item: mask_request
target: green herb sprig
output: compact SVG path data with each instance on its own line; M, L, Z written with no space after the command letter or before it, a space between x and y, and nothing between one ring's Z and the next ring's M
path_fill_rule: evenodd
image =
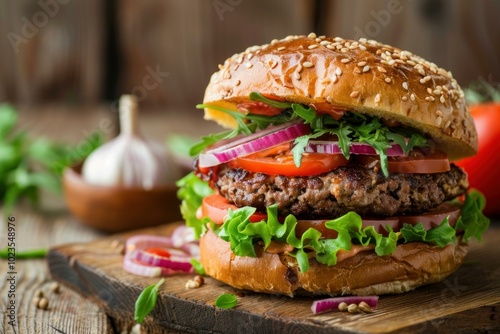
M4 259L8 259L9 255L14 254L16 259L30 259L43 258L47 255L48 251L47 249L34 249L22 251L11 252L8 247L7 247L0 250L0 258Z
M143 322L145 317L153 310L157 303L158 293L160 286L164 283L165 279L163 277L160 281L155 284L150 285L145 288L138 297L135 304L134 320L140 324Z
M35 205L39 203L40 190L45 189L57 194L61 194L61 175L65 168L82 160L96 148L102 144L102 136L99 132L91 134L79 147L86 147L86 151L75 155L76 148L55 143L43 138L31 139L25 131L16 131L18 117L17 112L13 107L7 104L0 104L0 202L3 202L3 212L7 216L19 200L25 198Z

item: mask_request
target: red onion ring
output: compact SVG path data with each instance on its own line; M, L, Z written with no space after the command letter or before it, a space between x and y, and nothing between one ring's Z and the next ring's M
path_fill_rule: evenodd
M319 300L314 301L311 307L312 312L315 314L331 311L338 309L338 305L343 302L347 304L358 304L364 301L366 303L371 307L377 307L379 296L348 296L346 297L338 297L330 298Z
M305 148L305 152L310 153L338 154L342 153L337 141L328 141L310 140ZM354 154L377 155L377 153L374 148L370 145L363 143L351 143L350 148L350 153ZM404 152L399 144L393 144L386 151L387 156L400 156L404 155Z

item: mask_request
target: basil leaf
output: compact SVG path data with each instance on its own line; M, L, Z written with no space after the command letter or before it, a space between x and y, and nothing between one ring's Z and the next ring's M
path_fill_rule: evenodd
M220 294L215 301L215 306L226 309L230 309L235 307L237 304L238 300L236 295L232 294Z
M17 114L15 110L11 105L7 104L0 104L0 140L6 137L8 133L12 130L15 125L17 121Z
M150 285L144 289L138 297L135 304L134 320L138 323L141 324L146 316L153 310L156 305L158 294L159 287L165 282L163 277L158 283Z

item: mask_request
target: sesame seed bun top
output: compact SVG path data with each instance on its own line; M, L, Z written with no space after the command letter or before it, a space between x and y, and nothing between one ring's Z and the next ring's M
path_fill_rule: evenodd
M249 101L249 94L254 91L278 96L290 102L306 104L328 103L340 108L387 118L415 128L429 135L436 143L438 148L446 152L451 160L476 154L477 148L477 133L462 90L450 72L409 52L371 40L361 39L357 41L319 36L312 33L307 36L289 36L281 40L273 40L270 44L250 47L246 51L228 58L223 65L219 65L219 71L213 74L205 93L204 103L227 107L236 110L236 104ZM226 127L234 127L235 123L229 115L210 109L205 109L205 119L213 120Z

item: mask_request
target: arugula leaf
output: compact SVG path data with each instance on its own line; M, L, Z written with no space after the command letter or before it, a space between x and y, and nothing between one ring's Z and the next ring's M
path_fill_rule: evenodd
M164 283L165 279L163 277L158 283L150 285L144 289L138 297L135 304L134 320L138 323L141 324L146 316L153 310L156 305L157 300L158 296L158 291L161 285Z
M193 257L190 261L190 263L193 267L197 273L197 274L201 275L205 275L206 273L204 268L200 261L194 258Z
M414 226L410 224L404 224L400 231L404 238L405 242L411 242L416 241L430 243L434 244L440 247L443 247L450 243L454 241L456 237L456 231L449 224L449 217L446 217L441 223L441 224L434 228L427 231L424 228L422 223L420 222Z
M273 107L284 109L287 109L291 107L291 103L273 100L268 98L257 92L250 92L249 97L252 101L263 102Z

